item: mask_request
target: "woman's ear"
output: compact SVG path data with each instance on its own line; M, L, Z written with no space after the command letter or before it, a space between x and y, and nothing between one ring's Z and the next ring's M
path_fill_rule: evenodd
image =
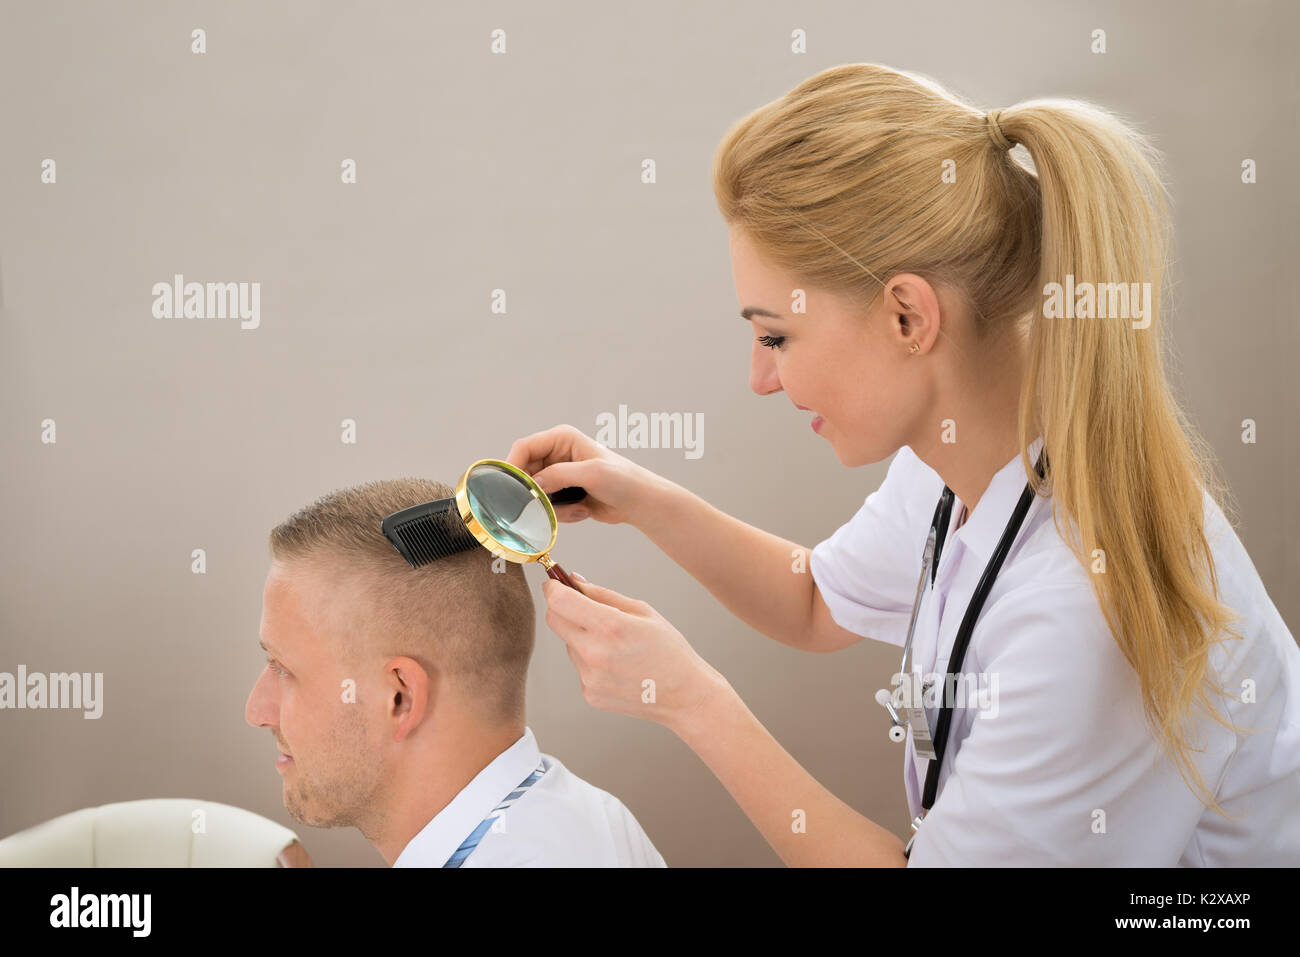
M929 282L918 275L903 273L895 276L885 285L885 299L890 319L890 341L902 351L919 354L928 351L938 336L942 316L938 296Z

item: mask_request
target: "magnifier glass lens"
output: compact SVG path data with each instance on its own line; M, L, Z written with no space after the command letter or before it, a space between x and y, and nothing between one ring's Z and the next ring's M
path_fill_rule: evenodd
M467 479L466 488L470 507L483 529L500 543L517 551L531 554L540 552L549 545L554 530L546 507L516 475L491 465L476 466Z

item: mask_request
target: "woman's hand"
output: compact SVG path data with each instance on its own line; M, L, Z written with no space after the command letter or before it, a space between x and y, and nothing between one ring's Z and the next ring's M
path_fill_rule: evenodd
M578 670L583 696L588 703L599 709L652 720L681 734L712 696L729 687L723 677L696 653L679 631L648 604L594 584L575 574L581 593L550 578L542 585L548 608L546 619L548 626L564 640L570 659Z
M560 425L515 441L504 460L530 474L546 493L551 494L564 487L577 486L586 489L587 495L578 502L554 507L559 522L578 521L589 516L597 521L610 524L627 523L637 527L641 517L654 507L651 501L655 494L671 485L661 477L600 444L571 425Z

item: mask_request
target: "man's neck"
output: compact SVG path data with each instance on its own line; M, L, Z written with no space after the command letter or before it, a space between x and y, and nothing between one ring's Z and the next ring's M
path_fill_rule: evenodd
M411 757L399 771L400 777L387 791L390 805L375 817L383 823L375 826L378 833L367 833L366 837L391 866L414 837L435 817L486 767L524 734L525 726L523 721L485 732L470 719L462 728L428 728L428 740L422 752Z

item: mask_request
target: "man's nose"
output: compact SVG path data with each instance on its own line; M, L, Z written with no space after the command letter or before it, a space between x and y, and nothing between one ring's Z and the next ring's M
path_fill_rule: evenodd
M772 350L755 340L751 360L751 373L750 382L751 388L757 395L766 395L783 390L777 373L775 359L772 354Z
M246 702L245 717L247 723L256 728L274 726L278 716L273 691L269 685L270 675L270 668L264 668L255 683Z

